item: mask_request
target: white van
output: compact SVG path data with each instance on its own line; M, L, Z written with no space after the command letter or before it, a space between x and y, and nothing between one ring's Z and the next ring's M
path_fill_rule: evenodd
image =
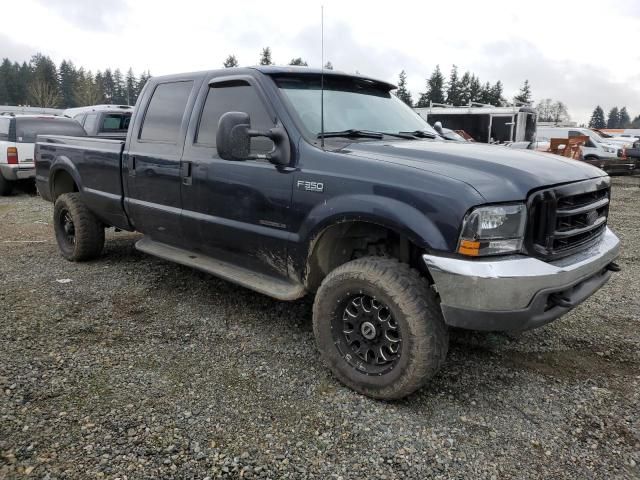
M2 114L0 118L0 195L6 195L10 194L16 181L35 177L34 154L34 146L37 134L55 134L75 136L86 136L85 130L75 121L68 118L52 115L38 115Z

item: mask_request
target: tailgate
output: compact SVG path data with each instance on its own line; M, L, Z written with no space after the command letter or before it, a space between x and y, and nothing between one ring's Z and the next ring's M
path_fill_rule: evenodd
M34 149L35 145L32 143L15 143L18 153L18 162L21 168L33 167L34 157Z

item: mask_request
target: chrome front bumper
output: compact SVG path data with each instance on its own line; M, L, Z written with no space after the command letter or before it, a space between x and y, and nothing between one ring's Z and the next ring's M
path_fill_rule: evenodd
M6 180L11 181L33 178L35 177L35 167L32 163L30 164L20 164L14 165L4 164L0 165L0 173Z
M613 232L607 228L598 243L583 251L552 262L545 262L534 258L517 255L507 257L470 260L424 254L423 259L434 280L436 289L440 295L442 311L446 322L452 326L481 330L524 330L537 327L554 320L587 298L604 284L612 274L607 265L612 263L619 254L619 240ZM559 297L568 300L562 306L553 300Z

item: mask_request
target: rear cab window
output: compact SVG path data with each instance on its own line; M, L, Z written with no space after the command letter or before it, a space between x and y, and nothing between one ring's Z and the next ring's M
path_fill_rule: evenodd
M100 131L108 133L126 133L128 129L131 117L131 114L115 113L110 113L108 114L104 114L101 123Z
M86 133L82 126L74 120L65 118L41 118L36 117L32 118L16 118L16 139L17 143L35 143L37 135L46 134L74 136L86 136Z

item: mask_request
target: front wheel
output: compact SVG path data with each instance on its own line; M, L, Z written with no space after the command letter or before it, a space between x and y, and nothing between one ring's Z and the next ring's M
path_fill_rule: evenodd
M332 271L324 280L316 295L313 311L313 327L318 347L326 363L339 380L356 391L375 398L389 400L401 398L421 388L436 374L444 362L448 348L448 332L437 300L426 282L416 271L394 259L375 257L366 257L349 262Z
M82 201L79 193L62 194L56 201L54 208L54 227L57 243L62 254L68 261L83 261L97 257L102 251L105 239L104 226Z

